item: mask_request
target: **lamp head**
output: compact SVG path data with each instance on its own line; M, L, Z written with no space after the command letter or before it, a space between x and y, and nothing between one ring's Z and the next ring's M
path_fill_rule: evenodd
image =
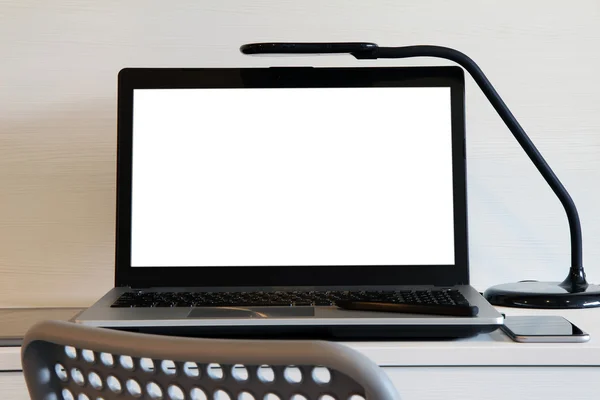
M262 56L288 55L317 54L350 54L358 58L377 58L372 56L378 48L378 44L367 42L329 42L331 43L321 42L312 43L300 42L295 43L289 42L272 42L268 43L253 43L242 45L239 50L245 55Z

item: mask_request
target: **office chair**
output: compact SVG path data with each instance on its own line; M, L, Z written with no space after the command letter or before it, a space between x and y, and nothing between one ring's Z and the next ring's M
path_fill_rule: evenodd
M394 400L400 399L393 385L383 370L365 356L343 345L318 341L201 339L136 333L82 326L71 322L48 321L32 326L25 336L21 352L23 369L31 400L113 400L136 399L163 400L357 400Z

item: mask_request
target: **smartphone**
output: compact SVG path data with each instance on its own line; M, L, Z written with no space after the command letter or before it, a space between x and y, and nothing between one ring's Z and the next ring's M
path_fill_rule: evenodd
M350 42L328 43L276 43L252 43L241 46L240 50L243 54L250 55L264 55L287 54L338 54L353 53L372 50L378 47L375 43L363 42Z
M508 316L504 318L504 323L501 329L514 341L528 343L561 343L574 342L576 343L587 342L590 338L588 334L572 323L563 317L557 316Z

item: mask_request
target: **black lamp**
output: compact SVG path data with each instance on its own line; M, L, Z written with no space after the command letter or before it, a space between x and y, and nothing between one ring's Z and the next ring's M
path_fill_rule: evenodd
M570 227L571 249L571 265L567 278L561 282L549 282L527 281L497 285L486 290L483 295L490 303L499 306L527 308L566 309L600 307L600 285L587 284L582 259L582 238L580 222L577 210L571 197L482 71L474 61L466 55L454 49L438 46L422 45L398 47L380 47L373 43L356 42L354 43L256 43L243 45L240 49L242 53L250 55L287 54L319 54L348 53L360 60L367 59L427 57L441 58L455 62L468 71L528 156L554 192L564 207Z

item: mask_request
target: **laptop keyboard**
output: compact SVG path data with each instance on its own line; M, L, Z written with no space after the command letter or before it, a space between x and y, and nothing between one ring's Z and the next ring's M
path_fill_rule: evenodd
M267 292L152 292L138 291L123 293L110 307L128 308L133 307L209 307L242 306L246 307L267 306L330 306L335 305L336 301L348 301L381 302L398 304L439 305L458 305L469 306L468 302L457 289L431 289L429 290L382 291L299 291L285 292L281 291Z

